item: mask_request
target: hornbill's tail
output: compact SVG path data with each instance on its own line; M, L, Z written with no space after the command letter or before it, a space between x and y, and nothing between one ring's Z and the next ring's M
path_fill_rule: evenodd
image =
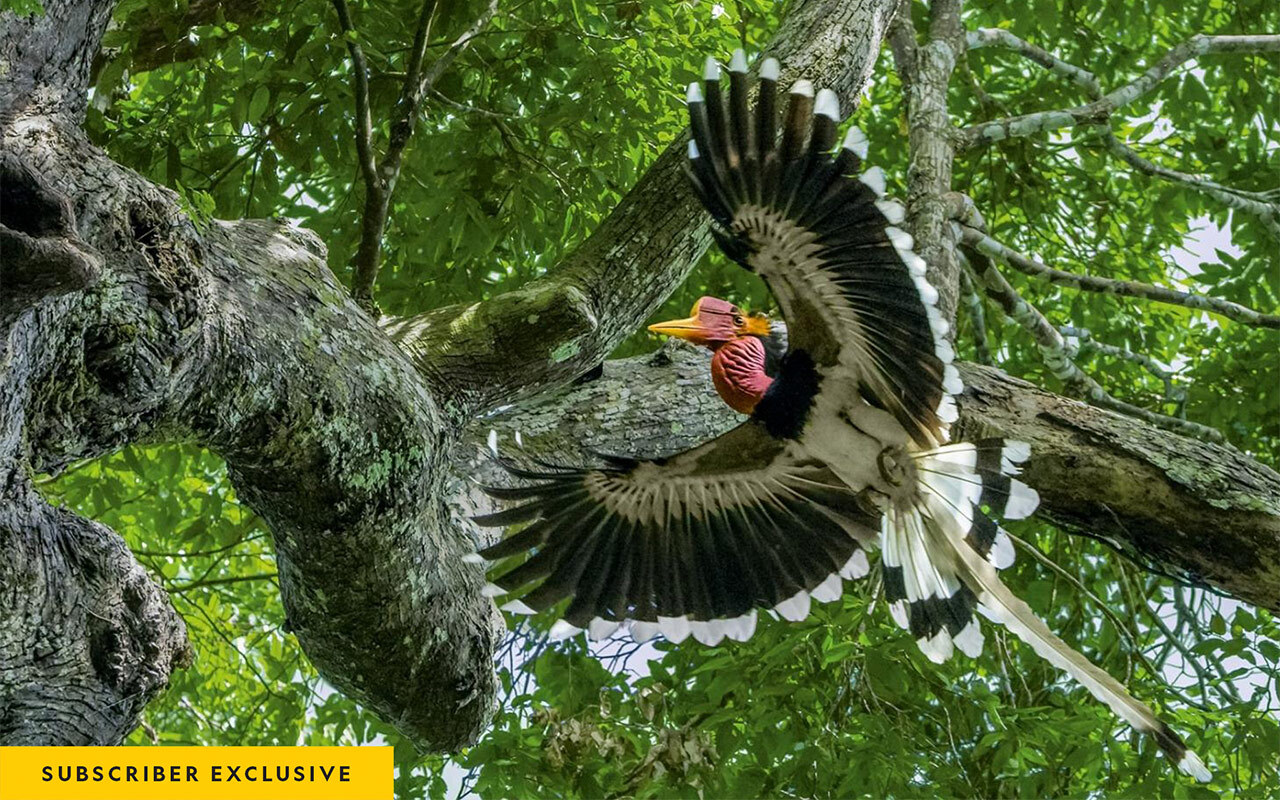
M1057 637L1000 579L996 569L1012 562L1011 540L981 509L987 507L1007 518L1024 518L1039 504L1036 493L1015 478L1019 463L1027 458L1030 449L1024 443L990 440L947 446L915 454L921 489L913 504L887 510L882 522L883 564L886 596L895 620L914 634L922 651L935 662L945 661L956 648L973 657L981 651L983 638L973 609L1008 628L1042 657L1062 669L1138 731L1150 735L1181 772L1206 782L1212 774L1176 733L1120 683Z

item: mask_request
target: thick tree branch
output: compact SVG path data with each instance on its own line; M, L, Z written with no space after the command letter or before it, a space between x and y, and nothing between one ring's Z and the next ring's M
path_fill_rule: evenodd
M1223 435L1215 429L1185 420L1166 416L1116 399L1091 377L1077 366L1072 359L1072 353L1056 327L1033 305L1025 301L983 253L979 252L974 260L978 262L975 271L987 294L999 305L1006 315L1030 334L1035 341L1043 362L1053 375L1064 383L1070 392L1085 398L1092 404L1126 414L1163 428L1217 443L1225 441Z
M1073 273L1049 267L1004 245L982 232L967 226L961 226L963 243L1024 273L1051 283L1081 290L1138 298L1217 314L1246 325L1267 328L1280 328L1280 315L1263 313L1230 301L1133 281L1120 280Z
M1170 50L1139 78L1089 103L1067 109L1039 112L982 123L962 129L956 133L956 148L962 150L986 145L1009 138L1028 136L1060 128L1099 124L1107 121L1112 113L1151 90L1185 62L1207 54L1280 52L1280 35L1230 36L1214 36L1198 35ZM1080 83L1080 76L1075 72L1063 71L1064 62L1049 56L1054 66L1050 67ZM1025 53L1027 46L1014 48Z
M312 235L270 222L217 223L200 233L183 216L175 197L111 162L76 129L37 117L20 119L6 130L0 146L86 213L73 222L76 236L104 267L95 284L71 293L3 297L0 307L36 322L20 330L11 315L0 317L0 334L23 332L12 352L40 353L47 367L21 384L0 373L1 419L15 421L24 450L0 454L2 474L55 473L69 463L107 453L128 442L190 441L222 455L241 500L265 520L273 536L287 624L324 678L429 749L451 749L473 741L493 714L492 650L498 636L492 603L478 594L480 578L458 560L466 546L439 492L451 432L413 367L353 303L324 266L324 248ZM16 507L19 518L0 527L28 532L51 526L73 546L79 521L40 517L38 508ZM121 706L112 736L124 735L154 688ZM106 642L78 642L70 630L65 647L83 647L91 671L99 652L113 658ZM60 231L6 216L4 223L23 224L29 236L58 236ZM21 631L21 610L3 607L0 628ZM130 580L122 565L95 578L106 587ZM74 570L50 589L76 596ZM122 548L118 539L99 528L93 534ZM157 690L167 678L167 666L153 682ZM0 663L21 658L4 648Z
M448 410L461 418L574 378L599 364L616 345L650 315L685 276L709 243L706 216L688 189L679 165L684 156L685 136L679 136L588 239L544 277L486 302L440 309L412 317L385 321L387 332L410 354L439 396L451 398ZM896 0L806 0L794 4L768 51L784 64L784 81L802 75L836 90L846 109L853 106L870 73Z
M1136 560L1274 611L1280 610L1280 475L1232 448L1188 438L1122 415L1049 393L992 368L962 363L959 367L967 389L961 399L957 437L1005 436L1030 442L1033 455L1022 476L1042 495L1041 516L1072 532L1104 540ZM453 470L459 476L497 477L482 445L491 427L499 432L502 449L513 447L514 431L521 431L530 451L569 460L588 459L579 448L660 455L687 448L738 423L742 418L725 407L710 385L708 354L680 344L647 356L606 362L601 379L553 392L473 424ZM455 486L459 514L488 506L459 479Z

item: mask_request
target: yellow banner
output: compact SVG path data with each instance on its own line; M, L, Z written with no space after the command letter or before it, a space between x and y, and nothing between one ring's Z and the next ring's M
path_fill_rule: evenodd
M0 800L393 800L393 763L391 747L0 747Z

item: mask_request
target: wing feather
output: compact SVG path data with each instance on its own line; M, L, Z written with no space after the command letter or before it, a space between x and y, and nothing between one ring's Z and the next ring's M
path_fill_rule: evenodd
M716 641L727 632L744 635L753 628L747 616L758 608L773 608L821 585L838 587L838 573L862 546L861 532L878 526L876 516L857 501L857 491L841 484L821 465L807 459L797 444L772 436L761 421L750 420L708 443L665 459L645 461L613 458L606 466L588 470L549 464L547 473L515 467L532 485L512 488L488 487L487 492L519 502L514 508L477 518L485 525L529 524L478 554L494 565L490 594L512 594L516 610L538 612L564 604L558 633L613 631L615 622L657 623L678 618L694 623L717 621L715 625L691 628L704 641ZM659 628L676 636L685 630L684 622Z
M891 412L918 444L929 448L945 440L953 383L943 381L951 357L934 290L924 278L923 262L911 251L911 238L894 226L901 218L901 208L881 200L884 173L873 169L857 179L866 150L866 137L853 128L834 156L830 151L837 138L838 100L828 89L814 93L811 83L799 80L791 90L779 140L776 134L776 63L768 59L761 68L760 93L753 115L745 111L745 58L735 57L742 70L730 69L730 109L726 113L717 70L708 70L701 85L691 86L689 110L694 140L689 149L694 188L713 215L715 237L728 255L762 276L776 298L787 321L791 348L809 353L820 373L845 372L857 382L865 399Z

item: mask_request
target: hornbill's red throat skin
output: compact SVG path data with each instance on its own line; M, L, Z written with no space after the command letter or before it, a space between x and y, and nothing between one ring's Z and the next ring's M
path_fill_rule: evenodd
M863 168L869 141L854 127L833 154L840 114L836 95L802 80L790 88L786 111L779 116L776 60L760 63L757 104L748 109L748 62L740 50L730 62L727 92L713 58L687 95L692 132L686 169L695 192L713 219L712 232L724 253L765 280L787 323L788 349L771 371L763 343L769 324L715 298L702 298L688 318L652 327L714 350L712 376L721 397L749 417L734 429L687 451L654 461L608 456L600 468L500 462L522 485L485 489L514 507L476 519L482 526L524 525L469 560L496 563L484 592L512 597L502 608L517 613L557 612L551 635L607 637L624 626L634 638L695 639L708 645L751 637L761 607L791 621L805 618L812 602L839 599L844 580L864 577L870 568L866 551L878 548L888 610L930 659L941 662L957 651L976 657L984 644L976 608L1068 673L1137 730L1148 733L1183 772L1208 781L1210 773L1174 732L1115 680L1056 637L1001 581L997 571L1012 562L1013 544L992 518L1024 519L1039 503L1036 493L1016 478L1031 449L1025 443L996 440L948 443L961 383L934 290L901 222L903 207L883 199L884 172Z

